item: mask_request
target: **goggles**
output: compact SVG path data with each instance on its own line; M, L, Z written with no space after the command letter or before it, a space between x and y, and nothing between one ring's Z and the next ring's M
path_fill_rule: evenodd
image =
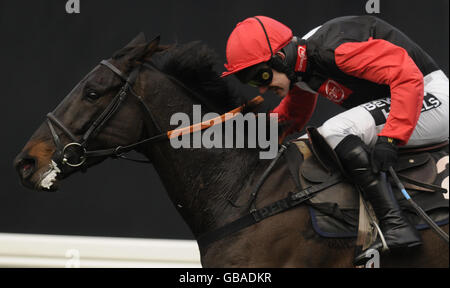
M236 76L242 83L250 85L254 87L268 86L272 82L273 74L272 68L265 63L261 63L247 68L236 73Z

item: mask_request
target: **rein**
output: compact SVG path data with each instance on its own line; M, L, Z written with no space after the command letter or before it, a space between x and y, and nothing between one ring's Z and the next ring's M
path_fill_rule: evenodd
M130 76L125 76L121 71L107 60L102 60L100 64L108 68L125 82L117 94L79 140L75 136L52 112L47 114L47 122L59 155L62 159L62 163L71 167L80 167L85 170L86 159L93 157L113 157L138 162L150 163L152 161L127 158L122 155L131 151L142 145L165 141L184 135L194 133L225 122L232 119L247 106L253 107L258 105L264 101L261 96L257 96L245 104L215 118L183 128L162 132L149 108L141 96L134 91L133 87L142 66L162 73L158 68L148 63L142 63L131 71ZM288 197L277 201L260 209L256 209L256 200L259 190L275 165L281 157L285 151L293 151L282 144L277 155L271 162L260 178L250 194L249 207L249 213L242 217L217 229L205 233L196 238L200 247L205 247L213 242L272 216L297 206L311 198L317 193L341 181L341 175L336 175L325 182L302 190L299 184L296 180L296 192L290 192ZM147 112L153 123L160 133L129 145L97 150L86 150L88 140L96 135L106 122L115 114L127 97L129 92L137 98ZM72 141L63 147L54 125L61 129ZM173 77L168 76L173 82L187 90L193 96L199 97L195 92ZM299 176L290 169L291 173L295 180ZM74 155L78 157L76 162L72 159ZM296 157L287 157L289 162Z
M184 135L189 134L206 129L215 125L223 123L236 117L237 113L241 112L244 108L245 104L241 106L230 111L215 118L208 120L186 127L172 130L165 132L126 146L118 146L114 148L92 151L86 151L86 156L91 157L100 157L104 156L121 157L125 153L129 152L142 145L150 143L154 143L159 141L168 140ZM264 101L261 96L257 96L251 100L246 104L248 106L256 106ZM226 117L225 114L234 114L230 117ZM135 161L135 159L123 158L123 159ZM150 161L146 162L150 164Z
M148 160L132 159L122 155L133 150L142 145L168 140L187 134L203 130L212 126L220 124L233 118L247 106L254 107L265 101L261 96L257 96L245 104L213 119L182 128L177 129L161 133L161 130L149 108L141 96L136 93L133 88L141 67L141 66L164 73L157 68L149 63L142 63L131 71L130 76L125 76L121 71L107 60L102 60L100 64L108 68L123 80L125 83L110 103L92 124L81 138L81 140L77 140L74 134L51 112L47 114L47 122L57 149L57 153L62 157L62 163L71 167L76 167L85 166L86 159L91 157L104 157L121 158L127 160L144 163L152 163ZM115 113L120 107L127 97L129 92L137 98L160 133L156 135L142 140L126 146L119 146L112 148L96 150L87 150L87 143L90 138L96 135L102 127ZM54 125L59 128L73 141L62 147L61 141L56 131ZM170 79L179 86L187 90L190 94L199 98L195 92L173 77L165 74ZM226 114L234 114L230 117L225 117ZM76 162L72 159L76 155Z

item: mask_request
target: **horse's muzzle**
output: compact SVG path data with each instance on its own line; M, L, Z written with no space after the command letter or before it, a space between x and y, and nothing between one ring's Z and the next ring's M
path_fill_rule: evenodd
M31 178L34 173L36 169L37 162L35 158L31 156L24 152L23 152L16 156L14 160L13 165L19 175L19 177L21 181L24 186L30 188L34 189L34 185L31 181Z

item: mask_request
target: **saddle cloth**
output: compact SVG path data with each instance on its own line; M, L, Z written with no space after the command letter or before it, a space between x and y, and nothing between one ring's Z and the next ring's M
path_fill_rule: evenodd
M447 188L440 191L429 189L402 181L407 191L415 202L440 226L449 223L448 179L449 175L448 144L436 150L401 154L395 169L400 177L405 176L420 182ZM321 237L334 238L358 237L358 225L360 204L358 191L353 185L345 180L319 193L311 199L309 209L313 228ZM304 160L299 170L301 185L305 187L324 182L333 175L331 171L322 166L313 153L304 150L312 147L304 140L296 140L297 147L302 146L300 150L304 156ZM391 188L406 217L420 230L429 228L428 224L416 214L397 187L392 183ZM299 145L299 141L308 145Z

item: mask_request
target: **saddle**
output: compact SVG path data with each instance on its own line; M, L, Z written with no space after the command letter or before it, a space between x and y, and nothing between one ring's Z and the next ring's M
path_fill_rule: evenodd
M332 238L343 238L358 237L357 245L366 247L376 239L376 233L370 224L376 218L370 206L362 198L356 187L346 180L347 176L334 152L315 128L307 128L309 138L293 141L305 159L298 170L299 177L302 187L313 186L325 182L339 173L343 175L343 181L319 193L309 200L309 210L314 231L323 237ZM394 168L409 194L413 199L439 226L448 224L449 218L448 181L449 174L448 159L448 141L431 146L409 149L402 149L399 153L399 159ZM391 188L406 217L420 230L429 228L428 224L416 214L414 210L404 198L400 190L392 183Z
M205 233L197 237L197 241L200 247L207 247L211 243L270 217L291 209L303 203L308 203L314 231L323 237L336 238L358 237L356 244L358 248L365 250L376 238L372 223L376 221L376 217L355 187L346 180L346 174L333 150L315 128L306 128L310 139L291 140L281 146L276 157L272 160L251 191L249 203L250 211L239 218L216 229ZM439 145L403 153L395 167L396 172L402 172L397 176L405 182L405 186L411 196L427 213L440 226L448 223L448 212L449 208L448 191L440 186L448 185L448 142ZM259 189L277 162L283 155L295 186L295 191L288 192L288 196L261 208L256 208L255 203ZM411 220L419 230L429 227L415 213L403 198L402 193L394 188L394 193L400 205Z

